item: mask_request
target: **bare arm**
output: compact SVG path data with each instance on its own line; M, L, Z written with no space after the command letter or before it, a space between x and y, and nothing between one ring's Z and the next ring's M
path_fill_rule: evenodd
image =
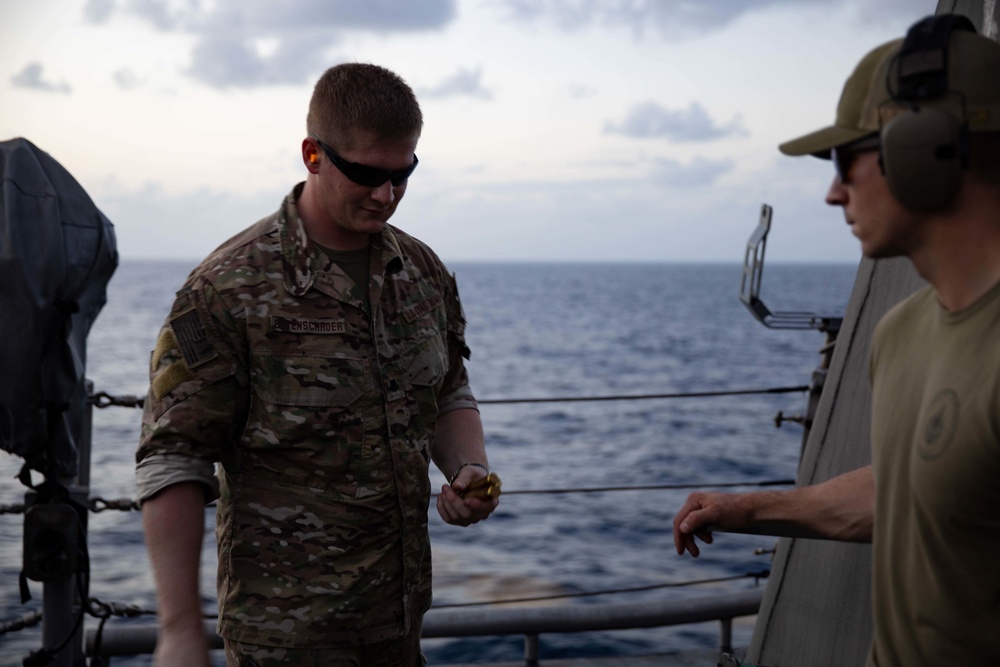
M712 530L753 533L797 537L807 537L858 542L871 542L874 508L874 482L871 465L841 475L822 483L788 490L732 494L696 492L690 495L674 519L674 543L679 555L686 550L696 557L700 552L694 536L707 543L712 543Z
M167 487L143 503L143 524L157 591L159 632L154 663L157 667L190 666L209 666L207 642L204 634L199 587L199 570L204 524L205 493L203 485L197 482L181 482Z
M448 479L458 471L458 475L450 485L444 485L437 501L437 510L447 523L458 525L468 525L487 518L498 505L498 499L486 501L470 498L462 498L455 492L464 490L471 481L486 476L488 470L475 466L462 464L475 463L489 466L485 449L483 430L479 412L470 408L462 408L447 412L439 417L432 454L435 464Z

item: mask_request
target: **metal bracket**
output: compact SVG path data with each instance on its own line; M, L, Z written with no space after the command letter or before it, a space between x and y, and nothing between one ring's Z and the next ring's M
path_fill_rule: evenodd
M755 318L767 327L777 329L814 329L835 335L839 330L842 320L840 316L823 316L812 313L799 311L784 311L772 312L759 297L761 287L767 236L770 230L773 208L765 203L762 207L758 225L748 240L745 253L739 297Z

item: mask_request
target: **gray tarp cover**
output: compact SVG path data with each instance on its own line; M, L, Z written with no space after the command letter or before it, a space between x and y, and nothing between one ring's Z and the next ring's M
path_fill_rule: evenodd
M105 288L118 263L113 226L70 173L46 153L23 138L0 142L0 307L0 448L24 457L31 468L47 474L75 475L86 404L85 371L87 334L106 300Z

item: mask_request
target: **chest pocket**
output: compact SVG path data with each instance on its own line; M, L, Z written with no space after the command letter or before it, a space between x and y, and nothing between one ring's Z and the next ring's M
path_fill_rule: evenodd
M251 373L251 382L255 393L265 402L280 406L323 407L348 407L364 393L368 380L366 360L336 357L292 356L286 354L263 352L256 356L257 363Z
M352 496L363 469L362 445L365 431L365 393L370 383L367 359L289 355L287 350L258 351L252 360L251 381L254 396L243 441L247 455L243 460L248 472L254 475L282 479L297 485L333 489Z

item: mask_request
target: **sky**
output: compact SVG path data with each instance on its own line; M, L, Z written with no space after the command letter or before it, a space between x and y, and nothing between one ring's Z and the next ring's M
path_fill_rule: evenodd
M0 0L0 141L23 136L64 164L114 224L122 259L200 259L229 237L277 209L283 198L306 175L300 149L312 84L326 68L342 62L371 62L393 69L409 83L419 98L426 123L417 149L420 162L392 222L427 243L447 262L492 261L741 262L763 202L775 207L766 258L776 262L857 262L861 253L839 210L822 203L833 172L829 161L781 156L776 144L830 124L844 82L864 53L936 10L935 0L265 0Z

